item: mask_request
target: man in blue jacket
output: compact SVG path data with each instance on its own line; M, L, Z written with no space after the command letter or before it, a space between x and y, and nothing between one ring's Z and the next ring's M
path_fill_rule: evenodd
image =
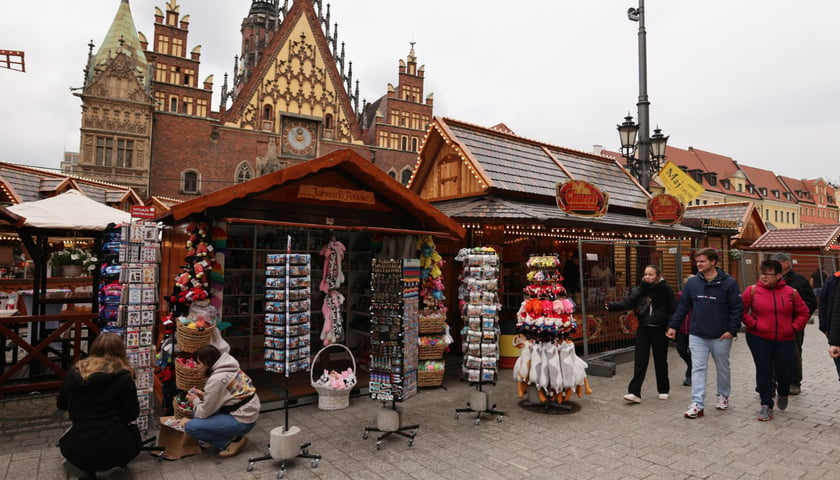
M723 410L728 408L731 385L729 358L732 341L740 328L742 318L743 308L739 286L734 279L717 266L719 258L718 252L711 248L705 248L695 253L694 258L698 273L687 281L681 294L678 306L670 321L666 336L673 339L686 314L691 312L692 317L689 335L689 345L692 361L692 402L683 416L690 419L703 417L706 385L706 378L709 356L714 360L717 374L717 396L716 409Z

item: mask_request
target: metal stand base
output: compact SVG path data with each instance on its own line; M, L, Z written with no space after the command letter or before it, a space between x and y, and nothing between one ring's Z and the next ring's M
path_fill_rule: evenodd
M305 443L300 446L300 453L294 458L304 458L311 459L310 463L312 468L317 468L321 455L309 454L309 448L312 443ZM249 458L246 471L251 472L254 468L256 462L267 460L272 460L273 458L270 453L270 449L268 447L264 456L256 458ZM286 466L286 462L291 459L281 459L280 469L277 473L276 479L280 479L285 476Z
M419 424L414 424L416 425L401 426L397 430L389 431L385 431L375 427L365 427L365 431L362 438L366 440L369 436L369 432L384 432L378 436L376 446L377 450L381 450L381 443L383 439L393 434L399 435L408 438L408 446L412 448L414 439L419 428Z

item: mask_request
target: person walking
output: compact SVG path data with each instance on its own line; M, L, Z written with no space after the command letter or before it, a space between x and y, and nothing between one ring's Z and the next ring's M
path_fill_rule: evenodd
M786 253L777 253L770 258L779 261L782 266L782 277L786 284L796 290L800 295L807 306L809 311L809 317L813 314L817 307L817 300L809 281L803 276L792 270L792 264L790 255ZM802 361L801 357L804 338L804 329L795 333L795 347L793 361L793 376L791 381L790 392L791 395L799 395L801 391L802 371Z
M63 379L57 399L57 408L68 411L72 426L59 440L60 453L72 465L84 471L88 478L95 479L96 473L118 467L125 468L140 452L142 445L139 429L133 422L137 419L140 409L134 377L134 370L127 359L122 338L115 333L107 332L98 335L91 345L88 357L79 361Z
M245 435L253 429L260 413L260 401L250 377L242 371L236 359L227 353L223 353L214 345L207 345L197 349L194 355L199 372L204 374L207 378L204 390L192 389L187 393L187 399L193 406L193 418L184 422L184 431L191 436L218 449L220 459L236 456L247 443Z
M676 332L689 312L692 314L689 330L689 345L692 362L692 402L684 415L687 419L695 419L704 415L707 369L710 354L715 363L717 379L717 400L715 408L719 410L728 409L731 386L729 359L732 341L740 328L743 310L740 290L736 281L718 266L719 256L716 250L707 247L695 253L694 258L698 273L687 281L681 293L677 307L670 321L666 336L672 339L676 339Z
M746 327L746 340L752 354L756 371L756 383L761 401L760 409L755 418L760 421L768 421L773 418L774 390L778 391L778 408L783 411L787 408L794 366L793 359L795 347L795 332L803 331L810 316L808 307L796 290L786 284L782 276L782 267L780 262L775 260L766 260L759 266L760 276L756 284L748 287L742 295L744 309L743 322Z
M628 386L628 393L622 398L631 403L641 403L641 389L649 363L650 352L652 349L659 400L668 400L670 388L667 363L668 349L668 339L665 335L667 324L675 308L675 297L672 289L661 275L659 267L654 265L648 265L645 269L640 285L632 290L629 296L620 302L610 302L605 305L605 310L612 311L633 310L638 320L638 325L635 340L634 363L634 375Z
M836 346L840 347L840 288L837 287L840 282L840 270L829 277L824 284L820 293L818 313L819 311L819 329L827 336L829 343L829 355L833 359L838 376L838 380L840 380L840 348L836 349L837 355L832 354L832 346ZM836 328L835 336L832 340L831 328Z

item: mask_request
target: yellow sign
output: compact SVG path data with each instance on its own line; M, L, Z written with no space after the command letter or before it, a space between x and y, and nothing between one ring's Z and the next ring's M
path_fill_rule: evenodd
M375 205L375 198L373 192L357 190L343 189L331 187L325 187L306 184L299 185L298 198L306 198L327 201L353 203L358 203L371 205Z
M703 187L672 162L668 161L659 172L659 182L665 187L666 192L677 197L685 203L691 202L705 191Z

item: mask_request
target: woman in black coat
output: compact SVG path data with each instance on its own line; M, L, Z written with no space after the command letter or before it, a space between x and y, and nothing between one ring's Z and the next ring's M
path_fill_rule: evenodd
M622 398L631 403L641 403L641 389L649 363L649 350L653 351L654 364L660 400L668 400L670 385L668 375L667 357L668 339L665 335L668 322L675 309L676 302L673 290L662 277L658 266L648 265L645 269L641 284L632 290L629 296L620 302L610 302L605 305L606 309L612 311L633 310L638 320L638 324L635 341L634 362L634 375L628 386L628 393Z
M133 370L129 364L121 337L114 333L102 333L96 338L91 347L89 356L79 361L63 380L57 401L57 408L68 411L72 426L59 440L60 450L65 459L94 479L96 471L106 471L116 467L124 467L139 454L142 445L138 428L129 422L136 420L139 414L139 406Z

